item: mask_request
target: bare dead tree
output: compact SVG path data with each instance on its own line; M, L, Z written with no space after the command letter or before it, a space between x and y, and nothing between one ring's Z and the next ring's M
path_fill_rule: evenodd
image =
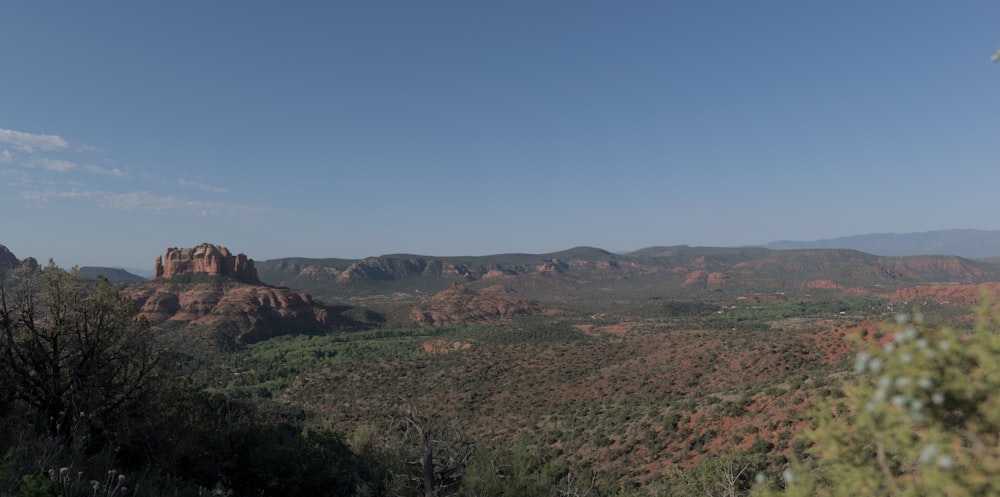
M557 491L561 497L588 497L595 489L597 481L597 474L592 472L589 484L586 488L581 487L577 474L573 472L569 472L563 480L565 487L557 490Z
M408 439L412 448L411 463L419 465L420 469L419 481L424 497L435 497L452 494L460 482L461 477L473 454L476 444L467 438L458 423L449 423L435 429L428 420L420 416L411 400L405 399L407 411L396 419L404 430L404 439Z

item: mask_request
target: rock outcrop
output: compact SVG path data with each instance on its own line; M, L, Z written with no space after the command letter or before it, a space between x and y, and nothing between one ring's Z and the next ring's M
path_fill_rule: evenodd
M20 260L6 247L0 244L0 268L5 269L9 269L17 267L20 263Z
M172 278L179 275L201 273L226 276L248 284L260 284L253 261L242 253L234 255L225 247L204 243L192 248L168 248L163 256L157 256L155 266L155 278Z
M33 271L37 270L39 266L36 259L32 257L28 257L23 260L18 259L6 246L0 245L0 273L11 270L21 269L27 271Z
M252 343L288 333L314 333L337 329L358 329L366 325L342 313L350 308L326 306L315 301L307 294L289 289L255 285L226 286L210 283L196 283L182 286L164 285L154 281L127 290L143 315L154 325L166 323L178 324L220 332L238 343Z
M282 287L273 287L259 283L253 263L245 254L232 255L226 248L203 243L197 247L180 249L172 248L156 260L155 279L125 289L140 311L154 326L166 325L165 329L183 328L219 333L237 343L253 343L279 335L295 333L320 333L335 330L349 330L367 327L378 321L378 316L347 306L328 306L316 301L306 293ZM228 278L198 279L177 278L189 274L206 274Z
M541 314L547 311L541 303L512 295L489 291L476 291L455 283L451 288L438 293L414 307L410 315L410 321L419 326L438 326L461 325L502 320L521 315Z

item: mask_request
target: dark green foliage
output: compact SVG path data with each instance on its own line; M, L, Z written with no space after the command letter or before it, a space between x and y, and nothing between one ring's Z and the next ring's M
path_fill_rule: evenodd
M300 431L298 427L286 424L272 425L254 423L228 435L227 444L231 457L218 465L226 486L240 495L331 496L347 495L354 490L356 468L352 454L339 436L329 432Z
M327 431L306 430L292 423L267 421L256 407L207 394L177 376L173 360L162 362L147 323L137 316L134 306L105 280L88 283L50 264L42 273L4 280L0 290L0 395L0 495L50 495L58 489L61 494L94 491L87 483L91 478L101 483L112 468L144 476L148 486L167 486L174 495L195 494L199 487L229 489L240 495L347 495L353 490L358 472L354 458L338 435ZM76 480L69 481L70 468Z
M719 311L721 306L701 301L670 301L662 304L661 309L662 316L667 317L703 317Z
M217 390L237 398L269 398L275 393L290 385L298 374L318 368L352 364L369 360L400 360L425 358L426 354L421 350L418 340L450 333L448 328L427 328L403 330L377 330L349 333L337 333L325 335L286 335L247 346L237 355L231 356L226 372L227 376L223 383L213 381Z
M591 484L590 473L580 476L572 471L565 458L550 450L542 449L532 445L522 436L512 446L490 451L484 450L478 451L469 466L460 488L459 495L486 497L522 496L527 497L547 497L553 495L561 488L573 487L578 489L583 484L585 489Z
M489 345L547 343L557 343L572 342L584 339L587 337L567 321L556 321L531 318L508 323L481 326L474 335L477 342Z
M78 435L87 436L87 450L98 451L107 446L129 442L132 425L130 418L144 416L145 402L153 391L156 378L157 355L148 323L138 316L133 304L122 296L105 279L90 285L79 282L73 273L68 273L51 264L43 272L4 281L0 288L0 325L3 384L0 389L10 401L7 408L17 408L32 422L38 431L68 444Z

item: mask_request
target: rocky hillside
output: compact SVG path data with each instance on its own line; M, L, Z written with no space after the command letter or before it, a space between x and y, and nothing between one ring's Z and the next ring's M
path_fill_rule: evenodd
M146 318L155 325L171 328L179 325L192 329L212 330L237 343L250 343L288 333L314 333L340 329L355 329L370 326L377 316L345 306L329 306L316 301L308 294L286 288L264 285L257 280L254 262L243 254L233 255L224 247L202 244L197 247L182 249L172 248L156 260L156 279L130 287L126 290Z
M392 255L355 260L331 259L279 259L260 263L260 275L264 281L307 291L322 298L352 298L380 295L407 295L415 300L446 289L456 282L474 289L497 287L516 290L522 296L553 303L575 298L592 298L613 293L620 296L636 292L682 294L741 288L756 289L849 289L853 291L876 292L920 284L955 282L974 283L995 280L1000 276L1000 268L995 264L949 256L882 257L852 250L834 249L772 250L761 248L716 248L678 246L674 247L653 247L626 254L615 254L598 249L583 247L550 254L503 254L494 256L445 258L409 255Z
M437 326L464 325L510 319L517 316L534 315L546 312L546 308L541 303L511 295L488 290L478 291L470 289L463 285L455 283L452 287L436 294L413 307L410 316L410 321L419 326Z

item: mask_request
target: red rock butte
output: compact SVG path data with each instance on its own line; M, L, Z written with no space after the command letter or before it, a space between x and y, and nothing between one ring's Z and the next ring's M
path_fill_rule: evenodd
M163 278L168 279L178 275L197 273L226 276L245 283L254 284L261 284L258 278L256 269L252 260L242 253L234 255L225 247L204 243L192 248L168 248L163 256L157 256L155 264L155 279Z

